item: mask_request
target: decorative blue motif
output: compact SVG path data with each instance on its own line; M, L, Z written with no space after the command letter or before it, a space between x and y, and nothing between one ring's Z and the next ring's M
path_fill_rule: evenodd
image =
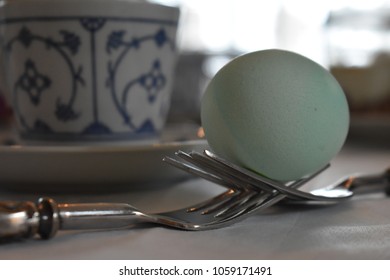
M94 121L94 122L85 128L82 133L84 135L89 135L94 134L92 135L110 134L111 132L111 131L107 126L102 123L98 121Z
M32 37L35 37L31 34L30 30L25 27L23 27L20 31L18 36L17 38L27 49L30 46L34 38Z
M165 30L163 28L156 33L154 38L157 46L161 47L166 43L170 43L173 47L173 42L170 41L166 34Z
M76 69L69 55L65 50L68 50L71 55L77 54L81 42L78 36L70 32L61 29L59 33L62 37L62 41L56 41L49 37L45 37L32 33L27 27L23 26L17 36L9 41L6 48L11 53L13 45L18 42L27 49L31 47L33 43L42 44L46 49L56 51L63 59L68 67L72 82L72 90L68 101L64 102L60 99L57 100L56 107L53 111L58 119L62 121L67 121L77 119L79 114L74 111L73 106L77 94L78 84L84 84L84 80L81 76L82 71L82 67ZM52 82L48 73L45 75L38 73L36 63L29 59L25 62L25 71L17 81L14 88L14 97L16 110L16 114L20 119L24 119L17 103L18 95L23 92L27 93L34 105L38 105L43 91L47 91ZM28 127L26 122L22 121L26 129L35 131L37 126L32 127ZM50 127L46 124L43 125L44 121L40 121L39 127ZM51 131L51 129L45 129L45 131Z
M87 18L81 18L80 21L83 27L90 32L95 32L101 29L106 22L106 20L102 18L93 17L89 17Z
M79 118L80 114L75 112L72 107L67 104L62 103L60 99L57 99L55 114L59 120L64 121L70 121Z
M123 30L114 30L108 37L106 48L107 53L111 54L115 51L120 52L117 59L108 63L108 70L109 76L107 84L111 91L113 100L125 123L132 129L138 129L132 121L131 114L126 108L128 97L131 93L131 89L136 85L140 85L145 89L149 102L153 103L159 92L163 89L166 84L166 78L164 74L161 70L161 65L160 60L156 59L151 66L151 68L148 72L129 80L122 92L118 92L116 85L116 76L120 65L131 50L136 50L140 48L142 44L151 41L155 43L157 47L161 48L165 44L170 45L171 49L174 50L174 42L168 38L165 30L161 28L156 33L139 37L134 37L127 41L124 38L127 33ZM154 126L151 122L148 126ZM148 129L153 130L153 128Z
M108 39L107 42L106 49L107 53L111 54L112 50L116 50L120 48L121 46L126 44L123 38L126 32L126 31L121 30L119 31L114 31L110 34ZM133 40L133 42L132 43L134 48L138 48L139 47L139 43L138 40Z
M52 133L52 129L43 121L38 119L39 120L36 120L34 124L33 131L36 132L45 134Z
M152 68L150 72L143 75L139 78L139 82L146 90L148 95L148 99L151 103L155 100L156 96L162 89L165 86L166 82L166 78L162 72L161 69L159 60L156 60L153 64ZM127 88L126 93L130 92Z
M98 86L98 79L103 78L107 80L108 93L118 113L129 129L129 133L154 133L155 129L153 121L149 118L136 125L132 120L132 113L129 108L128 103L136 85L138 93L140 88L144 90L148 103L153 104L160 93L167 86L167 78L163 70L162 60L158 57L150 58L150 67L143 73L138 73L133 77L129 76L127 83L121 82L120 89L117 80L119 68L129 55L142 49L144 44L152 44L159 49L167 46L174 52L174 40L168 36L165 27L174 26L178 23L171 21L161 21L138 18L78 17L62 17L56 18L40 18L16 19L11 22L4 22L0 21L0 25L5 24L20 24L21 26L18 32L5 43L5 50L9 53L15 51L15 44L25 49L27 53L36 49L55 52L65 62L64 79L71 81L70 91L66 98L63 95L53 103L53 114L59 122L67 122L78 121L84 112L78 112L75 107L81 97L85 98L85 93L79 89L87 84L91 91L87 93L91 101L92 111L92 121L79 133L83 135L109 135L114 134L99 112L99 97L103 89ZM20 106L21 96L27 96L32 106L39 109L43 99L56 94L53 90L58 78L42 71L46 67L41 67L41 61L27 56L23 71L14 81L13 93L15 114L27 132L39 135L49 135L55 132L45 120L37 118L36 120L27 122L22 107ZM126 29L107 30L106 28L111 21L136 22L157 25L155 31L138 36L132 36ZM52 20L61 21L76 21L83 27L84 31L78 29L77 34L72 30L63 28L50 35L43 35L38 28L34 29L34 23L30 27L29 22L50 24ZM96 68L101 66L102 61L97 61L98 57L97 49L98 35L100 43L106 35L107 72L106 77L98 77ZM90 54L90 67L77 58L81 48ZM84 41L82 32L86 32L90 36ZM84 73L84 68L91 69Z
M16 83L16 87L20 87L24 91L27 93L31 101L35 106L39 104L41 97L42 92L43 92L50 87L51 81L48 77L44 75L39 73L33 61L29 59L25 63L25 69L22 75Z
M60 32L63 36L63 45L67 47L73 55L77 54L79 47L81 43L80 39L78 36L71 32L69 32L65 30L61 30Z
M81 25L90 33L91 54L92 84L92 100L93 118L93 122L86 127L82 133L83 134L110 134L111 132L110 128L99 120L98 99L97 77L96 60L97 60L96 53L96 32L102 28L106 22L106 20L102 18L80 18Z

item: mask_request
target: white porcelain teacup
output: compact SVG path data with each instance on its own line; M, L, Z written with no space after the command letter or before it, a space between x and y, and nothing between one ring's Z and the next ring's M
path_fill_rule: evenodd
M165 120L169 109L175 59L175 39L179 13L178 9L139 1L117 0L5 0L0 8L0 34L8 92L20 134L22 139L36 141L55 141L63 143L77 142L151 139L157 137L165 125Z

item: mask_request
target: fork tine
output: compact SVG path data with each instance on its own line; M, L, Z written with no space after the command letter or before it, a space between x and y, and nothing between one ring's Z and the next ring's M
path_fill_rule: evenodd
M189 212L194 212L203 210L202 214L212 214L216 213L214 217L218 217L236 208L241 209L239 206L249 201L252 201L253 197L258 196L259 192L263 193L257 188L253 188L250 184L246 183L243 185L242 181L237 179L236 177L226 172L226 168L216 161L212 161L203 155L195 152L188 154L182 151L174 153L181 158L194 165L199 168L195 168L195 167L176 160L174 160L176 165L185 166L185 171L191 170L202 171L202 174L213 174L217 173L225 183L227 181L231 184L235 184L236 188L242 189L243 192L231 197L228 199L221 202L220 196L190 209ZM204 171L203 169L209 170L210 167L211 171ZM252 188L251 192L247 191ZM232 172L236 174L236 171ZM253 193L254 189L256 193ZM221 195L225 197L225 194ZM218 203L214 202L218 201Z
M199 168L210 174L216 175L225 181L237 186L248 188L253 188L259 191L259 188L270 193L274 191L274 189L265 184L261 184L261 186L256 187L252 186L252 181L240 172L222 164L219 162L212 159L201 154L196 152L191 152L190 154L180 151L175 154L181 158L189 162Z
M191 165L186 164L169 157L165 157L163 160L181 169L209 180L215 180L214 182L218 183L221 185L229 185L231 188L231 190L223 193L218 196L211 199L188 209L188 212L194 212L203 210L202 214L212 214L216 212L221 213L225 211L229 208L234 204L240 204L244 202L243 199L247 200L249 198L246 198L248 190L244 187L237 188L234 184L226 184L226 181L221 179L220 178L195 167ZM195 162L190 155L178 150L177 154L181 157L191 162Z
M178 156L194 165L199 169L201 169L208 174L216 174L225 182L227 182L232 185L244 185L246 187L252 187L259 188L265 191L271 192L276 190L287 195L291 198L306 199L310 200L333 201L342 199L346 199L346 197L329 197L318 195L314 195L310 193L304 192L288 187L289 185L261 176L249 170L240 167L217 156L208 150L204 150L204 156L196 152L192 152L188 154L181 151L177 153ZM329 163L320 170L324 170L330 166Z
M225 182L228 181L224 178L222 179L212 173L204 171L203 169L197 168L198 162L191 155L186 153L182 151L179 151L174 154L196 166L190 165L169 157L165 157L163 160L183 170L206 179L224 186L228 185L232 190L223 193L211 199L192 207L187 210L187 212L195 212L202 211L201 214L206 215L215 214L215 218L216 217L221 214L230 209L235 205L240 205L251 198L255 194L251 193L247 194L249 188L245 186L241 186L237 188L237 186L233 184L233 180L229 180L229 184ZM204 159L208 162L211 160ZM258 191L256 189L256 194Z
M275 192L274 194L260 193L257 196L243 204L238 207L233 207L227 211L222 214L224 219L219 222L224 223L232 219L237 219L238 215L241 217L237 220L240 220L254 212L262 210L267 208L277 203L288 196L279 192ZM307 177L300 179L293 183L288 187L292 188L298 188L303 185L317 176L325 170L325 168L323 168Z
M243 180L251 184L257 184L260 182L263 186L267 186L270 190L274 190L273 186L278 183L274 180L270 179L250 171L247 169L243 168L224 159L220 157L208 150L204 150L204 155L209 159L221 165L226 169L232 172L242 180ZM256 178L254 175L256 174Z
M194 175L200 177L209 181L228 188L235 189L236 189L235 185L229 183L215 175L211 173L205 171L196 167L182 162L170 157L166 156L163 159L163 161L168 163L177 168Z
M194 166L208 174L212 174L219 177L220 178L231 186L235 186L242 183L240 182L242 181L238 181L235 177L230 174L228 174L225 170L221 170L212 165L212 162L206 158L206 159L202 158L202 156L195 152L192 152L189 154L182 151L179 151L175 153L175 154L182 159L190 163Z
M278 194L257 193L254 193L249 199L239 204L233 205L230 207L226 207L224 211L217 214L216 217L220 217L226 219L237 216L244 213L253 207L253 206L262 204L263 203L268 199Z
M257 186L263 189L264 184L268 185L268 187L272 187L282 193L287 195L291 198L306 199L311 200L332 201L349 198L347 197L329 197L318 195L314 195L310 193L301 191L298 190L285 185L282 183L262 176L247 169L242 168L219 157L207 150L205 150L205 154L214 160L219 162L228 168L235 171L239 174L242 173L248 177L242 176L243 180L250 180L252 185ZM331 165L327 163L321 170L321 171L326 169Z
M195 206L188 208L187 212L194 212L202 210L206 208L212 207L216 205L220 204L233 197L238 195L238 192L232 189L229 190L223 193L204 202L200 203Z
M226 213L232 213L236 209L242 209L241 205L244 205L261 195L265 195L264 193L260 193L251 191L250 192L242 193L239 198L234 201L227 202L222 205L217 206L216 209L211 209L208 211L204 213L206 214L218 212L214 215L217 218L222 217L220 218L224 218Z
M249 200L250 198L256 194L257 193L253 193L253 191L243 191L236 196L231 198L231 199L220 204L213 205L209 205L207 209L202 212L203 215L214 214L214 217L218 217L220 216L227 211L232 208L242 204Z
M266 182L259 184L259 182L252 180L252 178L246 174L237 169L224 164L221 162L207 156L207 150L205 150L203 155L199 153L195 152L191 152L191 156L196 160L206 165L210 166L210 168L218 172L222 176L226 176L231 177L237 182L244 183L245 186L251 187L257 190L261 189L262 190L270 193L274 192L275 189ZM253 186L253 181L262 186L255 187Z
M228 220L235 217L240 215L244 215L253 212L254 210L258 211L269 207L273 205L274 203L271 204L270 201L276 197L281 196L285 196L280 198L277 202L278 202L286 197L285 195L278 193L273 194L261 193L256 193L258 194L254 195L251 199L240 205L237 205L237 207L232 207L228 209L223 213L219 216L227 220Z

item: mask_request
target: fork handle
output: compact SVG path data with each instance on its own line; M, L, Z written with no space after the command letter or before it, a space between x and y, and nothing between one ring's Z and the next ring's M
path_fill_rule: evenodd
M142 219L142 214L135 208L128 204L116 203L91 203L69 204L57 204L52 198L40 198L36 204L30 201L18 202L8 201L0 202L0 241L16 238L31 238L38 235L43 239L48 239L56 235L59 229L65 230L86 229L109 229L125 227L132 223Z
M40 198L37 204L29 201L18 202L10 201L0 202L0 240L15 238L28 238L33 237L38 233L43 239L47 239L55 235L59 228L58 207L54 200L47 198Z

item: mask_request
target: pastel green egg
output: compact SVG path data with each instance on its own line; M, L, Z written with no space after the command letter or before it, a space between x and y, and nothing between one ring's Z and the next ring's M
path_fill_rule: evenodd
M274 49L249 53L233 59L220 70L210 82L202 98L201 111L201 121L210 147L216 154L244 167L275 180L286 181L296 180L314 172L327 164L341 149L347 136L349 125L349 112L347 100L340 86L333 76L323 67L309 59L296 53Z

